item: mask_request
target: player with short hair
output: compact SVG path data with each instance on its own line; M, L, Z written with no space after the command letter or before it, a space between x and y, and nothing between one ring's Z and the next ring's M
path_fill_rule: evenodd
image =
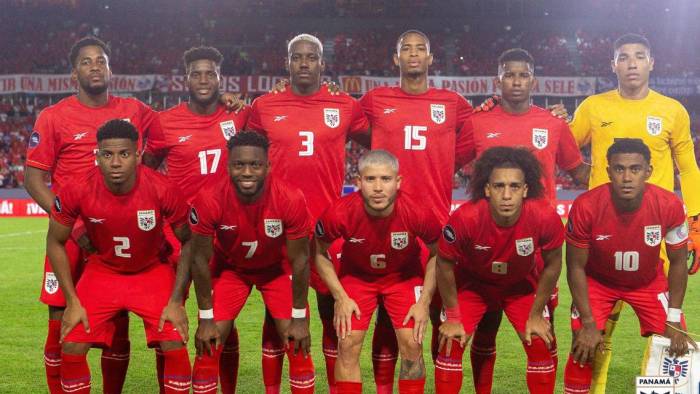
M366 332L377 305L381 302L388 313L395 331L401 357L401 371L399 375L399 393L424 393L425 371L422 354L422 341L429 314L428 307L435 290L434 255L435 245L440 233L440 224L429 209L424 209L420 203L400 190L399 163L395 156L385 150L372 150L360 158L357 185L360 190L333 203L318 220L315 231L317 245L316 254L317 269L335 300L334 325L340 338L335 374L338 393L362 393L360 354ZM327 254L330 244L339 238L344 239L339 274L334 268ZM431 257L424 275L420 259L419 237L431 251Z
M437 266L437 282L443 301L446 320L440 327L440 353L437 358L435 371L436 393L456 393L460 391L463 376L462 359L464 348L486 311L503 309L523 343L527 357L527 385L530 393L553 393L556 379L555 365L549 349L553 336L546 305L556 285L561 269L561 248L564 238L564 232L560 217L549 201L540 198L543 194L540 165L534 155L524 148L496 147L486 150L476 162L471 185L471 201L459 207L450 217L439 243Z
M287 64L290 73L291 87L281 92L266 94L256 99L253 103L247 127L265 134L270 139L270 160L275 166L274 172L284 180L304 193L313 221L334 201L340 197L344 183L346 144L349 138L366 136L369 125L360 105L348 93L332 94L321 83L321 74L325 67L322 44L317 37L307 34L302 34L295 37L289 42ZM333 299L313 268L311 274L311 285L316 291L320 318L323 325L323 338L322 343L330 391L334 390L333 366L335 362L337 350L337 340L333 326ZM270 393L279 391L283 358L284 353L275 331L268 328L263 332L263 374L266 388ZM331 254L335 254L338 248L335 244Z
M190 223L194 234L192 241L192 271L199 308L199 325L196 336L197 354L193 376L194 393L217 393L220 343L226 339L253 286L261 292L264 303L272 318L280 341L289 359L289 379L292 393L313 393L315 380L313 363L311 359L307 311L309 237L311 232L310 218L302 192L272 174L268 157L269 142L265 135L243 130L228 140L228 165L229 179L222 179L207 186L195 197L190 210ZM212 289L209 265L210 259L223 268ZM288 264L284 261L285 256L291 265L291 276Z
M152 168L158 168L164 160L167 170L166 174L172 183L177 184L188 202L209 182L226 178L227 149L225 144L236 132L244 127L248 116L249 107L237 112L229 112L221 102L219 86L221 78L221 64L224 58L216 48L202 46L191 48L184 52L183 59L186 72L186 82L189 93L189 100L165 111L159 113L161 132L151 133L147 141L143 159L144 164ZM237 330L234 326L223 348L220 360L221 388L223 393L232 393L236 385L239 358ZM173 234L166 229L166 235L170 244L175 248L175 258L180 255L180 246ZM214 266L212 274L217 275L217 270ZM159 367L159 378L163 370Z
M136 99L119 97L110 95L108 89L112 73L109 64L110 51L108 46L96 37L84 37L76 42L70 50L69 59L72 68L71 79L77 83L77 95L68 97L45 109L39 114L29 140L25 172L25 186L30 195L45 211L50 212L55 194L64 188L73 186L75 179L94 169L96 164L95 155L97 150L96 131L105 122L112 119L128 119L141 134L138 146L146 135L158 129L159 125L156 115L151 109ZM49 307L49 325L44 354L47 381L50 393L62 393L60 381L61 353L59 341L60 333L60 322L66 303L47 256L44 266L44 277L40 300ZM101 361L105 392L120 392L124 382L129 361L130 345L128 338L128 314L117 316L115 322L117 326L111 348L103 349ZM74 225L74 232L66 246L74 281L78 279L83 268L83 256L78 243L91 252L90 240L84 235L84 227L80 220ZM51 178L51 189L46 185L45 178L49 173Z
M135 127L127 121L116 119L103 124L96 133L98 167L89 171L75 183L60 190L53 205L47 238L47 253L66 300L60 338L62 344L60 380L63 391L73 393L89 393L91 384L90 373L86 357L91 345L110 346L115 330L114 317L123 312L132 312L143 318L148 346L162 349L164 360L164 393L180 393L191 385L189 355L184 343L187 339L187 319L182 298L186 285L186 263L179 268L176 282L175 275L167 262L171 250L167 248L163 226L170 223L177 238L185 244L191 236L187 224L187 206L175 186L169 183L164 176L138 164L140 135ZM65 245L78 218L83 219L87 235L96 251L89 258L79 282L75 286Z
M649 88L649 76L655 65L648 40L644 37L636 34L625 34L614 42L614 56L611 62L612 71L617 75L618 89L587 97L578 107L570 127L579 146L591 144L592 166L589 188L592 189L607 182L606 163L607 150L617 138L640 138L651 150L651 164L654 170L649 179L650 183L672 192L674 187L674 161L680 175L680 184L687 211L690 232L688 245L691 252L691 274L700 264L700 223L697 218L700 213L700 195L696 191L700 181L700 171L697 164L690 129L689 115L682 104ZM595 360L592 393L604 394L611 353L612 334L623 303L619 303L612 311L606 330L605 353ZM662 258L666 260L662 244Z
M681 309L686 288L688 272L686 268L688 228L682 202L675 194L647 182L652 174L650 149L639 139L619 138L609 148L607 154L609 183L601 185L581 195L574 201L567 224L566 243L567 276L573 299L572 314L572 350L565 370L565 393L588 393L591 388L592 360L598 357L603 346L603 332L606 328L606 321L617 301L629 303L639 318L641 335L658 334L670 338L669 354L674 358L686 354L689 342L696 346L683 330ZM665 243L670 265L667 278L664 274L662 261L659 256L662 242Z
M472 115L466 123L463 132L471 136L461 140L463 144L457 147L458 168L471 161L489 148L497 146L527 147L539 161L542 168L544 196L552 205L556 207L556 167L568 172L577 184L587 184L591 167L584 163L579 149L566 122L551 115L550 111L531 104L531 91L535 88L537 81L534 74L534 58L522 48L514 48L505 51L498 57L498 74L494 82L501 92L500 105L488 111L481 111ZM491 393L493 374L496 358L496 337L502 316L502 311L487 311L479 325L470 347L470 354L474 384L477 393ZM551 301L547 304L550 315L550 321L553 325L554 310L558 302L556 288ZM556 368L558 359L557 355L556 338L550 347Z

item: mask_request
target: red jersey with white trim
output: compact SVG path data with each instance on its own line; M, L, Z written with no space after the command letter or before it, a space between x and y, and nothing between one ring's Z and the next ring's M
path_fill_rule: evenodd
M406 194L400 191L396 197L394 209L390 215L382 218L369 215L365 210L363 198L359 191L342 198L331 205L316 223L315 234L317 238L329 244L339 237L344 239L341 256L340 275L351 274L369 280L394 274L399 279L422 275L422 267L420 259L420 247L415 238L419 238L426 244L435 243L439 237L441 225L436 217L420 203L415 202Z
M455 148L457 136L465 121L472 114L472 109L464 97L450 90L433 88L428 89L425 93L414 95L406 93L399 87L378 87L365 94L360 101L372 125L371 141L372 149L384 149L397 156L400 166L400 173L403 178L402 187L404 191L414 196L422 196L424 204L428 204L441 221L445 223L450 212L455 168Z
M304 194L313 217L317 218L330 203L340 197L344 183L345 165L345 145L349 135L357 133L365 133L369 127L368 121L358 102L347 94L331 95L324 86L319 91L309 96L295 95L290 87L282 93L262 95L253 102L247 128L264 133L270 141L270 150L269 154L272 170L292 186L299 188Z
M567 123L563 120L552 116L550 112L537 106L531 106L529 110L522 114L511 114L504 111L502 106L497 106L490 111L475 113L467 122L462 133L470 134L472 138L461 139L467 143L457 146L457 161L460 166L470 162L483 153L487 149L498 146L523 147L531 151L541 164L546 197L552 202L556 202L556 167L566 171L574 169L582 163L582 156Z
M179 186L188 201L209 181L213 179L227 178L227 158L228 152L226 145L228 139L234 135L245 126L249 112L249 106L237 113L227 112L224 106L218 106L215 112L209 115L199 115L189 110L188 103L184 102L174 107L159 113L161 132L150 133L146 142L146 151L157 157L165 157L167 166L167 176L171 181Z
M450 217L439 243L439 253L442 258L456 262L455 271L458 288L480 287L504 291L519 290L530 291L535 290L538 278L536 259L537 250L552 250L562 246L564 239L564 230L561 220L554 207L545 199L532 200L524 199L520 217L511 227L501 227L494 221L487 199L482 199L476 202L471 201L460 206ZM521 290L519 284L527 286Z
M190 225L193 232L206 236L215 237L214 246L215 259L225 263L228 268L243 272L254 273L276 265L280 265L285 254L286 240L292 240L310 236L312 223L306 205L304 197L300 190L273 176L268 176L263 192L257 201L247 204L239 200L235 187L230 180L224 179L211 184L195 197L190 210Z
M574 201L568 218L566 239L571 245L589 250L588 260L585 268L588 275L607 286L615 288L632 289L648 285L663 269L663 263L660 257L661 242L665 241L667 247L673 249L686 247L688 235L687 221L682 202L675 194L649 183L646 184L640 208L633 212L620 212L613 203L611 183L606 183L582 194Z
M151 108L136 99L110 96L106 105L96 108L85 106L75 95L66 98L53 105L42 110L37 119L28 144L26 165L51 172L53 190L58 191L62 185L69 184L71 178L80 177L96 166L97 141L96 136L97 129L109 120L124 119L132 123L140 133L139 151L144 138L151 133L158 132L160 127L157 115Z
M105 184L104 179L98 168L92 168L85 176L78 179L69 187L61 189L55 199L51 214L52 218L63 225L72 226L79 217L83 221L89 238L97 253L89 255L87 264L99 264L116 273L134 273L142 271L156 264L167 261L167 256L162 255L167 249L163 228L166 223L176 228L186 224L188 210L185 202L176 186L171 184L166 177L140 164L137 168L136 181L131 191L122 195L113 194Z

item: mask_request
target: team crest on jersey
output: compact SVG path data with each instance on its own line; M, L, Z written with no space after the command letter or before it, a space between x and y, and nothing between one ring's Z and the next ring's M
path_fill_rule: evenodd
M391 235L391 245L393 249L400 250L404 249L408 244L409 241L408 232L392 232Z
M534 251L534 247L533 238L529 237L530 238L519 239L515 241L516 245L516 251L518 255L523 256L527 256L531 255Z
M46 272L45 277L45 285L44 283L45 291L49 294L54 294L58 291L59 287L59 284L56 275L52 272Z
M442 124L446 121L446 116L445 105L441 104L431 104L431 119L437 124Z
M224 137L227 141L236 134L236 129L235 124L233 120L227 120L229 121L220 122L220 127Z
M37 131L33 131L30 136L28 146L30 148L34 148L39 145L40 139L40 135Z
M646 125L648 134L652 136L657 136L661 134L662 130L662 119L658 117L651 116L647 116L647 121Z
M335 108L324 108L324 122L328 127L333 128L337 128L340 123L340 113L339 109Z
M649 246L654 247L660 244L661 240L661 225L652 225L650 226L644 226L644 239L645 243Z
M283 232L283 225L281 219L264 219L264 227L265 233L268 237L272 238L276 238L280 236Z
M664 357L662 368L662 372L663 374L674 378L674 384L678 385L681 378L686 378L688 374L688 360L681 360L674 358Z
M149 231L156 227L156 219L155 210L141 210L137 212L138 226L141 230L145 231Z
M532 130L532 143L534 147L541 150L547 147L548 143L548 129L534 128Z

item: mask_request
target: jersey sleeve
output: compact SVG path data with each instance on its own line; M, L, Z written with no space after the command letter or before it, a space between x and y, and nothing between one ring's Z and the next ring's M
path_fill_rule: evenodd
M371 123L372 122L373 104L372 91L370 91L366 93L360 98L359 103L363 111Z
M566 231L566 242L583 249L589 249L592 235L591 232L591 217L581 199L576 199L573 204L568 217Z
M308 210L305 198L300 190L292 190L287 193L288 201L288 205L285 214L284 225L286 237L289 240L299 239L310 236L311 230L311 221L310 214Z
M145 152L157 157L161 158L166 156L169 148L166 143L165 133L159 118L159 126L153 130L149 130L148 134L146 138L146 143Z
M349 130L349 134L363 134L367 132L370 126L368 119L362 107L358 101L352 98L350 98L352 105L352 118Z
M239 112L236 116L236 125L238 130L245 130L247 124L250 117L251 110L251 106L247 105L246 104Z
M473 108L466 99L466 98L456 92L457 100L456 108L457 116L456 131L459 132L467 120L472 116L473 112Z
M552 250L561 247L564 241L565 235L561 219L553 207L543 205L542 209L539 209L539 213L538 216L542 218L539 244L542 250Z
M209 195L208 193L199 193L192 202L191 206L189 208L189 222L192 232L205 236L214 237L219 221L219 210L217 209L217 205Z
M318 239L329 244L343 235L341 229L343 225L342 220L338 214L339 204L333 204L326 209L324 213L320 216L315 225L314 235Z
M474 139L474 126L473 124L474 118L470 118L465 121L457 134L455 152L455 168L458 169L474 160L476 156L476 145Z
M59 136L54 126L53 114L47 110L43 110L39 115L35 123L33 132L31 134L28 143L26 165L50 172L54 167L60 146Z
M170 223L173 228L177 228L183 225L187 222L188 214L188 207L182 194L176 186L167 182L166 184L162 199L162 209L163 217Z
M76 221L80 213L80 203L78 200L78 194L74 193L75 188L63 188L55 198L51 210L50 216L59 223L68 227L72 227Z
M469 238L467 227L461 219L460 210L459 208L449 219L447 224L443 227L441 236L439 237L438 246L438 253L441 258L452 261L455 261L459 260L462 254L461 247Z
M263 127L262 122L259 111L260 98L256 98L258 99L254 100L250 108L250 110L247 116L247 120L246 129L256 131L262 134L266 134L266 133Z
M139 101L140 107L140 111L142 126L142 138L147 139L151 133L161 134L162 136L163 133L160 122L159 114L147 105Z
M669 204L665 204L666 208L664 210L667 214L663 216L666 220L665 227L666 230L665 239L666 246L671 249L675 249L686 248L688 240L688 224L682 202L673 195Z
M437 218L426 211L422 211L421 214L416 216L417 220L416 227L417 227L416 232L417 236L427 245L438 242L441 232L441 225Z
M697 192L698 185L700 185L700 171L695 157L694 146L691 135L689 115L685 109L681 107L677 114L674 124L674 128L671 132L671 137L670 144L673 157L679 171L680 182L683 199L687 207L689 216L694 216L700 214L700 193Z
M591 142L591 134L592 128L591 128L589 108L590 106L590 98L583 101L576 110L573 118L569 125L570 128L577 145L580 147L587 145Z
M583 161L581 152L574 138L570 128L566 123L562 121L560 129L560 135L558 149L556 158L557 166L561 169L567 171L572 170L579 166Z

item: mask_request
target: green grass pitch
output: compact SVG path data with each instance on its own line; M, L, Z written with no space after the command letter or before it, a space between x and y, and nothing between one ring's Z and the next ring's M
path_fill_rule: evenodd
M41 283L47 219L1 218L0 223L0 304L1 322L0 356L4 377L0 381L0 393L35 393L46 392L43 362L43 344L45 339L47 316L46 307L38 302ZM639 325L630 308L626 308L614 336L614 353L608 381L608 394L634 393L634 378L638 373L646 340L639 336ZM260 368L260 340L263 311L261 299L255 290L237 322L241 340L241 360L239 374L238 393L262 393L263 389ZM505 318L498 337L498 354L494 383L494 393L526 393L525 376L525 356L521 344ZM137 317L132 315L131 326L132 354L124 393L157 393L154 353L146 348L142 326ZM570 296L562 275L560 294L560 306L556 311L556 331L560 348L557 392L562 392L563 371L570 342L568 309ZM700 332L700 275L690 278L683 308L691 331ZM324 364L320 346L320 324L316 314L312 313L312 334L313 356L317 371L317 392L327 392ZM365 393L373 392L369 333L363 349L362 364ZM101 392L101 377L99 367L99 350L89 352L94 392ZM433 392L433 366L426 346L425 355L427 370L426 392ZM472 392L471 374L468 357L465 357L464 392ZM191 298L187 305L192 325L196 324L194 318L195 304ZM285 373L283 377L283 391L288 392ZM315 307L315 298L310 296L312 312ZM194 354L194 343L190 342L190 355ZM196 327L191 326L191 339Z

